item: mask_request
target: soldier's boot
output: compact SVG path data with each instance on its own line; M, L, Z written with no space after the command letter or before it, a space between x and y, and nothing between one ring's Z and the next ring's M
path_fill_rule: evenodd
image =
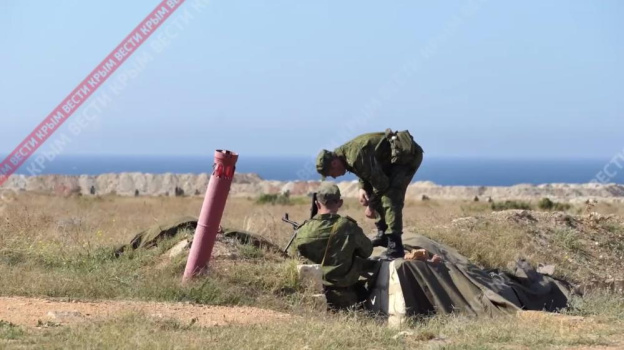
M387 235L388 242L387 249L384 253L381 254L382 258L392 260L399 258L404 258L405 254L404 249L402 242L401 234L392 233L394 234Z
M386 230L387 232L388 226L383 218L379 220L377 222L376 220L375 225L377 229L377 233L371 240L373 247L377 247L379 246L383 247L387 247L388 241L387 235L385 235Z
M386 247L388 246L388 235L385 234L385 231L379 230L378 229L377 233L371 240L373 247L379 247L377 246Z

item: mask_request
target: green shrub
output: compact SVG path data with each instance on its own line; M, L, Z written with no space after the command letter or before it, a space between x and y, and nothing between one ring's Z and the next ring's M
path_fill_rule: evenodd
M241 258L242 257L246 259L256 259L263 258L264 256L264 252L262 249L255 246L251 244L243 244L239 245L239 246Z
M256 200L257 205L258 204L269 204L276 205L274 204L288 205L292 204L289 191L282 194L263 194L259 196Z
M17 339L25 334L25 332L18 326L9 322L2 320L0 320L0 339L4 339L11 340Z
M572 206L570 204L566 203L560 203L556 202L554 206L553 210L558 211L565 211L569 210Z
M515 209L526 210L530 210L533 208L532 207L529 203L520 201L506 200L508 201L502 202L493 202L491 205L492 210L496 211L509 210Z
M551 199L544 197L546 198L542 198L538 203L538 208L544 210L552 210L554 206L555 203L550 200Z
M563 203L555 202L552 201L548 198L542 198L538 203L538 208L542 210L557 211L565 211L571 208L571 205L567 203Z
M583 245L580 237L577 231L570 229L562 229L554 232L553 238L553 242L561 247L567 251L578 253L583 253Z

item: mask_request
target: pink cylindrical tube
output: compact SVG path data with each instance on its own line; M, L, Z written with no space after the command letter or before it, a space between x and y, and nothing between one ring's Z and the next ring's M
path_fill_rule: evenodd
M194 235L186 266L183 277L183 282L205 271L209 262L224 209L234 175L238 154L230 151L222 150L215 151L214 160L213 172L208 185L204 201L201 209L197 227Z

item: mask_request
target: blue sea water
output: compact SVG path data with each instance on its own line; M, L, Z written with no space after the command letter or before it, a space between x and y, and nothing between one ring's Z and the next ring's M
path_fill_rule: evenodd
M464 158L426 157L413 181L431 181L437 184L446 185L505 186L523 183L535 184L550 183L586 183L592 181L608 163L609 159L525 159L515 160ZM17 171L18 174L31 175L33 170L46 174L61 174L70 175L130 172L165 173L193 173L212 172L212 156L76 156L61 155L52 161L44 163L44 167L39 167L32 158ZM240 173L258 173L263 179L284 181L297 180L316 180L320 177L314 172L314 159L306 157L278 157L240 156L236 171ZM616 173L614 177L609 178L609 182L624 183L624 171L613 164L608 168L611 174ZM348 180L356 179L353 175L349 174L339 179Z

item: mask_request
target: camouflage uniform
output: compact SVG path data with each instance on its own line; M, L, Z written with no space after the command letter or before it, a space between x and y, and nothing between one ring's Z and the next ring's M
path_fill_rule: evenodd
M325 294L331 308L335 309L346 308L364 300L367 294L360 277L370 272L375 265L366 259L372 254L373 248L371 242L364 234L362 230L353 219L335 214L317 214L315 217L305 222L298 230L294 245L299 254L314 263L321 265ZM317 194L317 200L323 202L325 198L323 191L337 191L339 200L339 191L336 185L322 186Z
M407 131L393 133L388 130L384 133L374 133L364 134L357 137L334 150L334 152L322 151L317 160L317 168L322 175L331 157L337 156L344 160L346 166L346 170L358 176L360 188L365 190L369 196L369 206L375 210L379 216L376 225L379 231L391 235L401 235L403 231L402 213L407 187L421 164L423 157L423 150L413 139Z
M307 221L299 228L294 244L300 254L314 263L322 265L323 279L324 285L340 287L348 287L357 282L366 264L366 260L372 253L373 248L371 242L364 234L362 230L353 219L335 214L319 214L313 218Z

